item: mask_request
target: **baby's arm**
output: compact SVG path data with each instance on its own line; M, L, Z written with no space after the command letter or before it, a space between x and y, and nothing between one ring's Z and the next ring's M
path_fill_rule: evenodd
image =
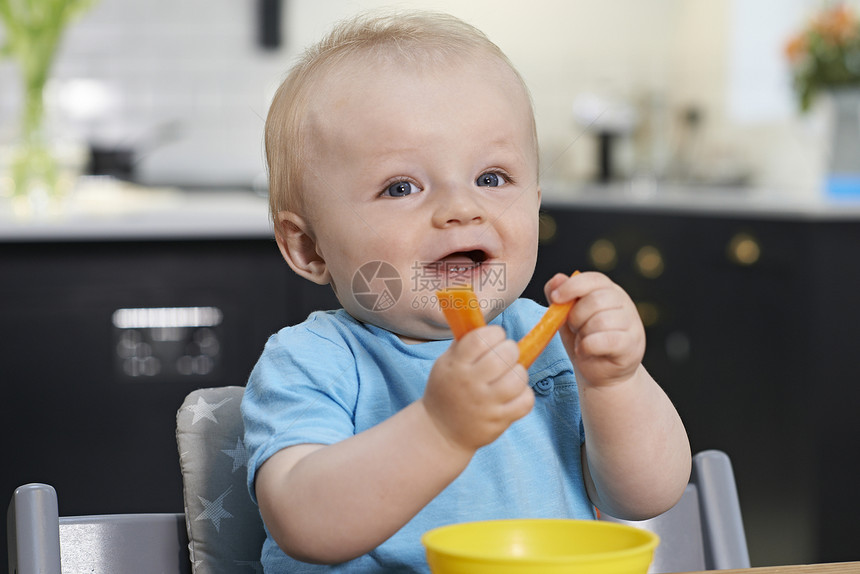
M592 502L601 510L619 518L641 519L653 516L670 508L680 497L689 478L691 458L687 435L679 416L669 399L641 364L645 347L644 329L634 304L621 288L600 273L584 273L574 277L556 276L547 283L547 295L552 302L576 301L561 332L562 339L576 371L586 440L583 449L583 466L586 484Z
M493 441L513 422L528 413L535 401L524 368L515 365L519 350L498 325L477 329L456 342L438 359L431 372L424 397L373 428L330 446L310 444L292 446L275 454L260 467L255 486L261 513L275 540L287 554L308 562L335 563L355 558L375 548L405 524L463 471L478 448Z

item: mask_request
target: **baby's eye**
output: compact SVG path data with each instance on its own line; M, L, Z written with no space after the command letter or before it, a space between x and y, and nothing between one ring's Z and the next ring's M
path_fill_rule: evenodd
M476 186L491 187L497 187L504 184L506 181L503 175L495 172L488 172L479 176L476 181Z
M406 181L399 181L389 185L383 192L383 196L398 197L403 197L421 191L418 187L410 182Z

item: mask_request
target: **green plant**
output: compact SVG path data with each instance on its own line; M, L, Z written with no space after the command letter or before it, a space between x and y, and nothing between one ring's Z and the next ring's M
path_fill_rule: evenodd
M820 91L830 88L853 85L860 86L860 22L854 12L843 4L836 4L813 17L806 27L791 38L786 45L785 52L791 68L794 86L797 93L801 110L805 111L809 109L815 97Z
M57 178L57 168L45 141L43 132L44 106L43 92L64 30L71 20L91 7L97 0L0 0L0 20L5 30L4 44L0 49L0 55L15 59L20 69L24 93L20 130L20 147L12 161L11 172L12 179L16 186L12 193L25 194L33 182L50 190L55 189Z

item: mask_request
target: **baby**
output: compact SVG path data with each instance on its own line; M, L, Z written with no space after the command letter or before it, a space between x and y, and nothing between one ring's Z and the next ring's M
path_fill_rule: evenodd
M356 19L342 24L298 61L276 94L265 126L272 214L280 252L295 273L315 283L331 285L343 309L314 313L302 324L283 329L269 340L250 378L243 403L249 464L248 486L268 529L261 559L267 572L318 572L427 571L420 535L434 527L462 521L521 517L595 518L594 507L618 517L641 519L666 511L679 499L689 478L690 450L684 427L670 401L641 365L646 337L634 305L625 292L602 274L556 275L545 286L550 302L576 301L559 334L528 371L518 364L517 341L542 317L545 307L519 297L531 279L536 263L540 199L537 139L530 97L522 80L502 52L478 30L448 15L412 13ZM488 324L455 341L433 296L436 287L463 282L473 285Z

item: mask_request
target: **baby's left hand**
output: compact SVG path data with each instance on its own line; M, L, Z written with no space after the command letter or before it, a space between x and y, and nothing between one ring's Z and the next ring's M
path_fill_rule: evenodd
M643 359L645 347L645 335L644 328L634 303L625 291L602 273L586 272L570 277L560 274L553 277L544 287L549 302L560 303L576 300L560 332L564 345L580 376L586 384L599 385L625 381L632 377Z

